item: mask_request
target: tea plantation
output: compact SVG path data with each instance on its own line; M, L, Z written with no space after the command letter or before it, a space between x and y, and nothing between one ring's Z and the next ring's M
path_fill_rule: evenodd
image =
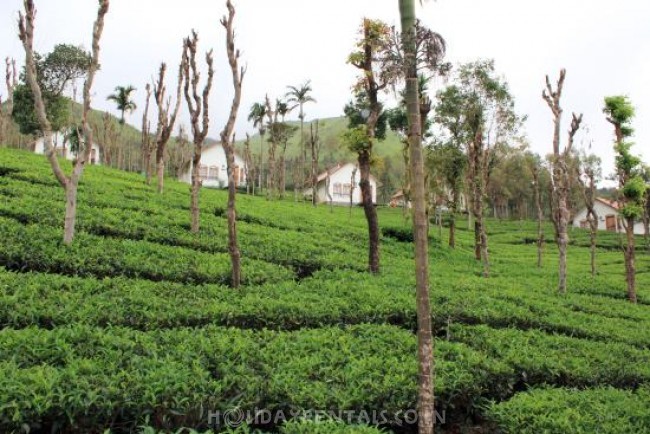
M199 236L189 232L189 186L169 181L162 197L139 176L100 167L87 167L80 188L77 235L71 248L62 244L63 195L44 157L0 148L0 432L125 433L219 432L342 433L414 432L413 422L404 416L416 408L417 376L413 255L401 210L381 209L379 215L382 228L381 275L366 274L366 226L361 209L319 207L238 195L238 204L244 287L230 290L224 191L204 189L201 194L202 226ZM440 432L555 433L650 433L650 258L639 241L638 268L639 305L626 302L623 259L613 234L600 235L598 258L599 275L590 277L587 233L574 230L569 255L569 293L564 297L556 294L557 266L555 245L546 245L543 269L536 268L535 223L489 221L493 276L485 280L472 254L472 235L460 221L458 249L446 247L447 229L431 228L430 246L432 316L436 330L436 399ZM225 416L252 414L256 409L282 417L227 429ZM350 416L344 420L298 417L343 411Z

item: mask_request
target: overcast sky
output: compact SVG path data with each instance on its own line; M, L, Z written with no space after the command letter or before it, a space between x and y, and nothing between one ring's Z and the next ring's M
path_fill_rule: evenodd
M565 112L563 131L568 129L571 111L583 112L585 129L577 144L593 143L592 149L603 158L606 175L613 171L612 130L601 112L603 96L626 93L636 107L634 150L650 163L650 0L491 0L439 0L426 2L417 12L427 26L442 34L448 45L448 60L454 63L484 58L494 58L497 69L510 84L520 114L527 115L526 133L534 151L545 155L550 149L552 128L550 111L541 97L545 73L555 79L561 67L568 69L562 106ZM248 71L244 81L242 106L237 125L238 136L254 129L246 121L249 106L267 93L273 98L285 94L287 85L298 85L310 78L318 104L306 106L307 119L341 116L357 71L345 62L354 42L362 16L381 19L390 24L399 24L397 0L337 0L317 1L295 0L235 0L237 43ZM226 12L224 0L112 0L102 40L101 66L94 89L93 107L118 114L106 97L118 85L133 85L138 88L135 99L140 109L144 103L144 87L163 60L170 65L169 88L173 87L183 39L193 27L200 35L199 50L214 48L216 63L215 85L212 92L210 137L218 137L228 112L232 95L231 80L226 62L224 33L218 19ZM56 43L70 43L90 47L92 21L96 15L97 2L89 0L36 0L37 12L35 50L48 53ZM16 33L16 19L22 0L0 0L0 57L11 56L24 63L24 54ZM139 109L129 117L128 122L139 126L141 114Z

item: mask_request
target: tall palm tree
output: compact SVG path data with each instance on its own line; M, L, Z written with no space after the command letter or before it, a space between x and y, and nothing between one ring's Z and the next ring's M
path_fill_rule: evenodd
M130 85L127 86L116 86L114 94L110 94L107 98L107 100L115 102L117 106L117 108L121 113L120 124L125 124L125 112L133 112L137 107L135 103L131 98L131 94L137 89Z
M304 120L305 116L304 109L304 104L311 102L318 102L310 94L312 91L310 80L308 80L298 87L294 86L286 86L290 90L285 94L288 103L293 103L292 109L299 106L300 132L300 146L301 150L300 167L301 172L304 179L305 173L306 152L307 153L304 141Z
M417 54L415 0L399 0L404 58L405 60L404 70L406 81L405 97L409 122L409 143L412 186L412 197L414 204L414 227L417 321L419 379L418 390L418 422L419 434L433 434L435 418L434 407L433 366L433 342L431 318L428 273L428 241L423 168L421 119L420 114L421 102L418 90Z
M260 153L259 174L258 185L260 192L262 188L263 174L263 152L264 136L266 131L265 124L264 120L267 112L265 103L256 102L251 106L248 117L248 121L253 121L253 128L257 127L260 135Z

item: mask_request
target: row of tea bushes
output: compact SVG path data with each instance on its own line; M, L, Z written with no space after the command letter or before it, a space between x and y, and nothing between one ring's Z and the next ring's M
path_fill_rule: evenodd
M637 434L650 432L650 413L648 409L650 402L650 389L643 387L635 391L614 389L610 387L583 390L569 389L540 389L518 394L508 401L492 404L487 411L489 418L495 422L503 434L531 434L548 433L581 434L601 433L614 434Z
M114 239L78 233L73 244L65 247L62 242L62 230L40 225L23 225L12 219L0 217L0 238L3 242L0 246L0 265L12 270L57 273L72 276L104 277L123 276L148 279L156 281L165 280L197 284L206 283L227 283L230 278L230 257L226 254L209 254L178 247L164 246L148 242ZM242 276L246 283L257 283L287 280L294 277L293 273L284 267L257 260L244 258L242 262L243 268Z
M188 285L171 282L155 282L122 277L98 279L90 278L77 278L48 274L6 272L0 270L0 325L19 328L34 325L49 328L80 323L97 326L118 325L144 330L189 326L215 325L286 330L344 324L372 323L397 325L408 330L415 330L415 297L412 290L399 287L399 276L393 275L374 277L365 273L339 272L320 272L311 278L297 282L292 280L276 281L236 290L216 285ZM477 278L464 280L448 286L432 284L432 315L437 332L444 336L448 329L456 324L486 324L498 328L542 329L548 333L555 333L607 343L612 342L624 343L640 348L649 348L650 340L646 331L650 325L650 314L644 306L632 306L625 301L591 298L581 295L546 298L532 290L525 299L516 296L516 290ZM580 311L574 307L584 303L589 312Z
M205 425L205 409L223 412L230 409L311 410L385 411L390 416L415 408L417 371L415 338L410 332L391 326L365 325L346 328L326 328L293 332L249 331L212 327L143 332L117 327L100 329L77 325L58 327L52 330L33 328L0 330L0 432L18 429L23 425L44 430L59 424L61 429L83 431L89 427L135 426L147 416L161 428L169 428L160 421L169 420L169 427L182 426L201 428ZM436 346L437 368L436 396L441 410L446 409L449 414L467 411L480 396L502 396L508 393L514 376L511 368L460 343L440 341Z

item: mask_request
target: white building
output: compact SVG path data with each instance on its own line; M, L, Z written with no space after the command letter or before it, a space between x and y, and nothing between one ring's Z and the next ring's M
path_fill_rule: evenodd
M53 134L53 145L58 156L71 161L75 159L77 154L70 149L70 145L63 134L57 132ZM89 163L100 165L101 163L101 153L99 145L93 142ZM37 154L45 154L44 138L40 137L34 143L34 152Z
M329 203L331 197L332 204L339 204L344 205L350 203L350 195L352 191L352 204L362 204L361 190L359 186L360 178L360 171L356 165L351 163L338 164L338 165L319 175L317 179L317 202ZM377 181L375 177L370 174L370 184L372 195L372 200L375 205L377 201ZM304 190L304 196L311 197L313 191L311 187ZM352 177L354 171L354 182Z
M228 184L227 162L225 152L221 144L213 144L203 148L199 170L203 186L210 187L225 188ZM246 174L247 170L244 160L235 152L235 166L234 173L235 183L237 187L242 187L246 186ZM189 167L179 178L182 182L191 183L192 163Z
M624 232L622 223L618 221L618 214L619 206L617 202L608 200L603 198L595 198L594 209L598 219L598 229L616 232ZM589 223L587 220L587 210L584 206L574 217L573 223L574 227L589 228ZM644 234L643 222L636 222L634 226L634 234Z

